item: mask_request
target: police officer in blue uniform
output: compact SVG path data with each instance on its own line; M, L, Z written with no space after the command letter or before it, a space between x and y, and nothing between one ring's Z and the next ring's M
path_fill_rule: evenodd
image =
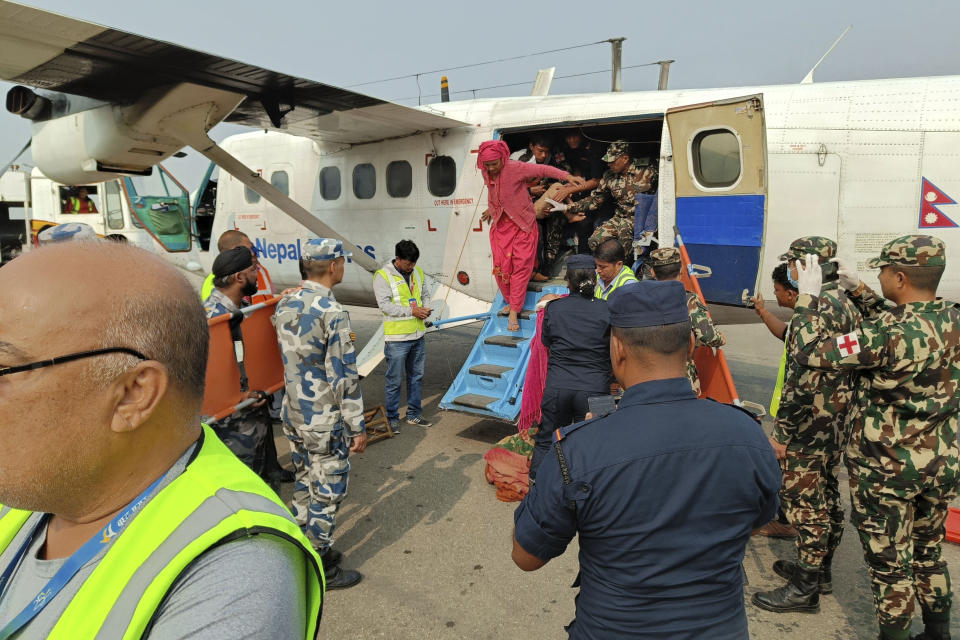
M609 317L607 302L594 296L597 279L596 264L592 256L576 254L566 259L566 281L571 295L551 300L545 308L540 337L549 354L547 373L541 406L541 425L535 437L535 447L531 461L530 478L534 481L539 463L550 452L554 429L583 420L588 410L588 397L610 394Z
M737 408L695 398L686 375L686 359L693 346L684 290L678 281L643 281L610 298L611 348L612 373L626 390L617 410L607 416L557 429L553 453L541 463L535 484L515 513L513 560L522 570L534 571L562 553L575 535L579 535L580 559L576 619L566 628L571 639L630 639L651 638L728 640L748 638L741 565L751 530L771 520L777 512L780 469L765 434L752 416Z

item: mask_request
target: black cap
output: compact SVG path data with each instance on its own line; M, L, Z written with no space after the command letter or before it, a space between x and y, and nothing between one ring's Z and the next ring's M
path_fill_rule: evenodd
M588 270L597 268L594 258L592 256L585 254L575 254L570 256L566 260L566 267L569 269L586 269Z
M646 280L625 285L617 289L608 301L611 327L633 328L659 326L679 323L689 321L684 285L678 281L656 281Z
M214 261L212 268L213 275L218 278L228 276L242 271L251 267L253 264L251 251L246 247L241 246L221 252Z

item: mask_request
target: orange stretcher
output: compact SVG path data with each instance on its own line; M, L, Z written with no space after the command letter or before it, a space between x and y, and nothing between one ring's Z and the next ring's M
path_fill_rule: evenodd
M753 403L744 403L739 397L722 348L699 346L694 350L694 358L701 386L701 397L707 397L723 403L749 407L755 415L761 416L765 414L762 407ZM681 255L682 265L681 274L683 284L687 290L696 294L702 303L706 303L697 279L692 274L691 261L679 231L675 228L675 240Z
M946 539L951 542L960 544L960 509L953 507L949 507L949 511L946 523Z
M208 320L210 336L208 361L205 378L205 392L201 411L203 416L210 421L220 420L256 401L244 399L245 391L254 390L271 394L284 387L283 364L275 330L270 320L280 296L276 296L265 302L244 308L240 330L242 348L236 349L230 325L231 316L224 315ZM247 379L244 387L238 361L242 363Z

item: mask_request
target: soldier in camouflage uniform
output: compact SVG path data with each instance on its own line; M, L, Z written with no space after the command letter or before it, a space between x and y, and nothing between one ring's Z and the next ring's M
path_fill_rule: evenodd
M571 216L582 214L597 210L609 199L614 200L615 210L612 218L595 229L587 243L592 251L607 238L617 238L623 244L627 257L633 256L634 216L637 194L656 191L657 170L648 159L632 159L629 154L629 143L623 140L618 140L610 144L602 160L608 163L609 170L604 173L599 184L590 195L566 208L566 213Z
M303 247L301 267L306 276L301 288L285 295L277 304L273 318L284 363L285 393L282 408L283 429L291 444L296 476L291 511L320 554L325 568L327 589L351 587L362 579L360 573L339 567L340 554L332 549L336 511L348 492L349 452L362 453L367 443L362 399L348 314L336 300L331 289L343 279L346 254L339 239L310 239Z
M859 533L873 587L881 638L907 640L917 598L920 603L926 631L916 638L939 640L950 637L949 618L952 596L947 566L940 555L949 503L957 495L960 469L957 433L960 404L960 304L936 298L936 290L946 265L944 244L932 236L907 235L886 243L878 257L868 261L869 268L878 268L883 299L860 281L855 269L840 261L840 282L864 316L855 330L845 335L835 333L825 320L825 300L804 294L817 289L821 277L818 264L810 259L798 278L800 293L797 303L797 359L808 367L859 372L850 414L850 437L846 452L851 491L852 521Z
M706 307L695 293L687 291L687 307L692 329L697 346L720 347L725 344L725 338L713 323ZM651 252L647 262L652 269L654 280L673 280L682 281L681 275L682 265L680 251L672 247L658 248ZM687 375L697 396L701 396L701 388L694 358L690 357L687 362Z
M782 467L781 503L788 520L797 530L797 562L776 561L773 570L788 580L787 584L771 591L755 593L752 603L764 609L780 613L794 611L814 612L819 610L819 595L832 592L832 557L842 538L844 523L837 471L846 437L846 419L853 394L854 374L848 371L826 371L806 366L797 360L796 353L809 338L795 314L786 332L786 357L782 389L771 440ZM818 293L823 327L833 335L844 334L854 330L860 315L833 278L822 285ZM798 238L779 259L787 262L787 278L795 280L796 260L811 254L832 273L835 266L828 262L836 256L836 242L818 235Z
M214 288L203 304L206 317L210 319L222 315L231 315L239 310L242 298L257 289L257 277L250 250L240 247L219 253L212 267ZM222 419L211 425L218 436L239 459L261 476L264 470L264 450L270 430L270 420L263 407L262 401L256 405ZM254 397L253 392L247 392L247 397Z

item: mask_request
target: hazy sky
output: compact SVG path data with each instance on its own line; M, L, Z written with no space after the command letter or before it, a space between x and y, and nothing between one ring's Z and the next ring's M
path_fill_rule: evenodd
M28 0L32 6L314 80L342 86L625 36L623 66L675 58L670 77L670 88L782 84L797 83L848 24L855 26L816 73L817 81L960 74L960 2L949 0L906 2L847 0L767 3L698 1L648 2L527 1L459 3L424 0L403 3L374 0L342 2L321 1L169 0L154 2L107 0ZM552 94L609 91L610 45L604 44L548 55L448 72L453 92L533 80L539 67L557 66L557 77L603 70L607 72L553 81ZM29 122L4 111L0 115L0 163L6 163L30 136ZM415 105L418 88L413 78L356 87L356 91ZM208 162L188 149L189 157L164 163L191 189L197 185ZM657 66L623 70L624 91L656 88ZM529 94L530 85L477 91L477 97ZM423 94L437 94L440 72L420 77ZM220 124L211 134L218 140L244 129ZM3 95L12 86L0 81ZM453 99L466 98L473 94L454 94Z

